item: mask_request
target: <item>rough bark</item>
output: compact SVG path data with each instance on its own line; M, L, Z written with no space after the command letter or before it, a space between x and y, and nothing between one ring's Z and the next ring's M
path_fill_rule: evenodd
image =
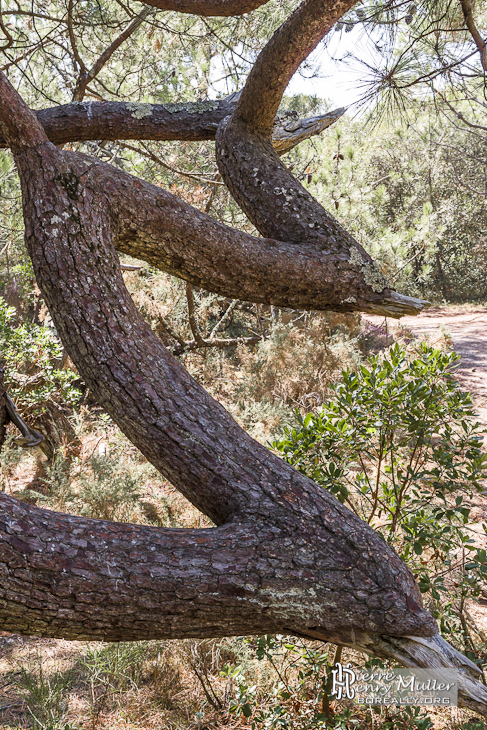
M6 434L6 427L8 424L10 419L9 418L6 405L6 392L4 387L3 378L3 370L0 364L0 450L5 440Z
M363 287L361 269L346 258L334 261L327 251L321 251L311 242L305 242L298 246L291 242L255 237L224 225L163 189L133 177L109 165L80 154L65 152L63 158L69 165L71 175L99 190L110 213L110 224L117 250L143 260L193 284L226 297L301 309L380 312L393 316L417 312L425 304L416 299L374 291L372 287Z
M220 172L233 197L262 235L274 239L292 242L300 252L314 250L327 261L324 285L330 300L335 302L332 308L342 312L357 305L358 310L402 316L408 306L417 312L425 303L404 299L393 292L379 268L360 245L306 190L281 162L271 143L272 124L283 93L294 71L343 13L355 3L348 0L325 3L321 0L305 0L283 25L276 32L259 56L242 91L233 114L219 125L216 140L216 155Z
M267 0L144 0L145 4L164 10L171 10L183 13L207 17L226 17L242 15L252 11L266 4Z
M316 246L314 233L296 246L294 230L279 229L284 238L258 238L224 225L161 188L138 179L116 168L85 155L65 151L62 159L69 162L71 175L80 180L89 179L91 185L100 191L110 212L110 223L117 249L203 288L227 297L300 309L351 311L367 311L395 317L418 312L425 304L419 300L402 296L388 290L378 291L375 283L377 275L371 262L364 278L362 260L354 261L352 254L345 254L340 239L332 252ZM319 118L290 130L282 126L280 143L289 145L292 138L301 138L311 130L321 127L331 117ZM351 238L335 221L339 235L346 242ZM262 205L263 215L269 219L268 198ZM272 202L276 216L281 200L273 198ZM304 234L312 229L304 227ZM363 253L369 263L371 258Z
M215 139L217 127L223 119L233 113L239 94L237 93L221 100L167 104L140 104L124 102L95 102L89 101L67 104L35 112L48 137L54 144L63 145L68 143L99 140L205 141ZM305 139L318 134L339 119L346 110L342 108L318 116L297 120L290 118L276 118L272 135L273 143L279 154L283 154ZM6 147L5 140L0 132L0 147Z
M486 714L485 689L472 679L476 668L436 637L438 627L424 608L411 572L379 535L330 495L250 438L163 347L138 313L124 285L114 244L154 237L157 217L149 207L137 212L136 205L150 202L152 187L81 156L57 150L5 78L0 73L0 120L20 174L28 248L36 277L61 338L88 387L126 435L173 484L218 526L207 530L170 530L102 522L46 512L0 494L0 619L4 628L51 637L123 639L221 635L284 631L359 647L417 666L432 656L445 663L458 662L463 672L460 702ZM294 221L270 141L270 130L257 132L237 114L221 126L219 157L226 157L239 131L249 143L249 157L273 175L274 196L264 189L271 229L283 235L282 241L265 241L266 251L281 247L290 259L312 250L329 263L321 284L336 309L352 303L342 299L343 280L366 307L401 305L401 298L383 286L361 249L297 188L293 188L303 225ZM159 190L165 220L180 217L187 228L186 247L192 248L197 227L210 224ZM237 145L235 190L257 221L262 217L252 188L241 179L246 169L241 145ZM302 29L301 42L308 47L318 31L312 18L313 32ZM220 259L213 269L232 267L234 250L228 249L228 260ZM284 78L278 67L279 82L270 78L271 97ZM258 250L248 247L248 260ZM312 271L302 269L309 282ZM293 61L299 56L292 43ZM334 274L339 284L332 291Z
M324 491L251 439L164 348L138 313L124 285L112 239L111 212L97 178L73 173L70 154L59 151L32 127L32 138L13 144L22 187L26 241L38 281L59 335L90 390L128 437L187 498L223 529L190 534L197 546L206 545L206 559L193 552L195 575L191 578L188 565L183 572L184 585L196 593L204 575L213 631L216 616L227 634L236 625L237 609L255 614L252 631L263 618L263 627L310 625L327 636L352 638L353 632L430 635L437 630L433 619L421 606L421 597L410 572L382 538ZM131 601L100 619L100 606L111 601L112 589L106 588L106 562L115 571L123 566L138 574L145 559L138 550L128 553L139 527L103 526L104 552L90 520L80 529L92 547L80 543L75 552L86 567L61 568L50 556L55 542L70 551L74 518L59 516L54 530L46 514L2 496L4 591L0 617L12 626L13 617L22 631L56 635L75 630L86 635L123 638L152 631L134 607L141 586L133 590ZM167 547L144 550L152 567L152 593L159 593L158 612L168 602L167 615L180 613L170 585L173 564L164 569L164 555L175 554L186 544L184 532L141 529L140 545L147 545L149 533ZM0 76L0 117L21 105L20 121L30 112ZM57 588L60 582L71 587L61 609ZM205 633L205 622L199 616L189 631ZM43 630L38 622L39 609L50 618ZM233 576L236 586L226 591L224 576ZM33 558L40 584L33 589ZM154 621L154 597L146 621ZM123 585L130 586L134 579L124 572ZM22 518L12 516L12 510L23 512ZM155 571L151 552L161 568ZM250 629L245 617L241 628ZM107 534L113 532L112 548ZM230 542L219 542L225 534ZM126 529L132 538L125 542ZM17 530L22 537L10 537Z
M287 20L279 27L256 60L238 100L236 115L250 128L261 134L269 134L283 95L288 83L301 64L347 10L356 5L356 0L304 0Z

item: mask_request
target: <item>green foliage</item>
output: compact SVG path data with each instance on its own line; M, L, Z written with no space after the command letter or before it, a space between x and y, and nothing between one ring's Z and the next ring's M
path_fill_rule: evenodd
M67 704L67 696L75 681L75 676L72 670L53 672L45 672L42 660L39 655L36 662L27 668L21 665L18 671L20 675L16 682L20 692L25 698L28 710L32 718L33 726L36 730L71 730L75 727L66 722Z
M413 570L422 592L427 593L433 609L440 618L443 631L451 635L453 642L459 642L459 613L466 597L477 595L487 576L485 551L476 547L469 525L474 496L482 490L481 481L487 474L487 455L482 449L482 432L476 420L470 395L460 390L450 371L459 358L454 353L446 354L423 344L413 358L408 358L403 347L396 344L385 356L372 357L356 373L346 370L334 388L332 396L317 413L296 414L296 427L286 429L285 437L272 444L293 465L328 490L381 533Z
M328 695L328 673L330 662L328 651L313 649L308 645L288 637L268 635L245 640L252 648L258 661L266 660L273 668L278 679L267 694L256 684L249 685L242 666L233 667L225 666L221 675L231 679L236 691L229 707L231 713L247 718L253 730L264 728L294 728L301 730L317 727L326 727L330 716L324 709ZM335 727L340 727L337 716Z
M86 652L81 660L81 666L86 670L89 683L93 688L100 687L112 694L123 692L130 688L136 688L140 682L144 663L149 657L149 641L123 642L88 646Z
M387 718L373 717L377 712L375 708L349 707L344 704L332 708L331 703L334 698L330 693L331 683L331 669L340 656L341 650L335 653L335 657L330 656L330 649L317 648L291 637L267 635L245 640L252 648L258 662L268 662L274 671L274 681L265 687L255 680L255 672L250 683L250 672L241 665L224 667L220 675L228 678L235 689L229 707L230 713L245 717L253 730L268 730L279 728L294 730L310 730L314 728L333 728L337 730L348 730L373 726L386 730L427 730L433 726L431 718L418 707L399 709L388 707Z
M14 308L8 306L4 300L0 297L0 353L5 369L5 385L23 413L36 414L42 413L48 401L56 400L72 406L79 400L79 392L72 384L77 377L76 373L56 367L62 356L62 349L58 340L48 328L32 324L26 321L19 323Z
M141 494L143 476L139 468L131 468L117 453L106 455L93 455L84 463L74 470L72 462L60 454L56 454L51 464L45 467L45 476L40 479L46 487L46 494L40 494L27 490L23 497L29 498L35 495L37 501L58 509L67 509L72 513L100 519L124 521L130 521Z
M487 299L485 268L487 251L485 232L485 166L482 162L485 150L485 138L467 134L438 116L438 108L424 103L411 108L409 123L391 120L364 133L364 120L352 121L345 116L328 132L294 149L287 157L297 170L308 170L301 178L312 194L345 225L378 262L387 278L399 291L437 301L482 301Z
M78 494L71 499L81 507L79 513L89 516L109 520L122 519L129 516L140 496L140 484L139 475L136 470L132 471L125 468L116 456L95 456L91 458L92 475L88 478L85 474L80 476L80 489Z

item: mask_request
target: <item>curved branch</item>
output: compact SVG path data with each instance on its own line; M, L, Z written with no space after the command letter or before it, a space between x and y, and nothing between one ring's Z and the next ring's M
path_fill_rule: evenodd
M473 14L473 9L470 0L460 0L461 5L466 25L476 45L480 58L483 71L487 71L487 46L486 42L482 37L475 23L475 20Z
M268 239L290 242L279 244L278 265L267 286L271 285L272 280L277 275L282 283L283 264L301 269L301 282L311 285L307 295L314 296L313 282L321 286L321 303L308 304L308 308L321 309L326 298L327 308L339 311L367 311L400 318L406 311L416 314L425 306L425 302L400 295L394 292L373 260L345 229L330 215L288 171L267 139L249 132L248 128L234 116L220 124L217 136L217 162L224 181L235 199L262 235ZM270 249L267 240L263 238L259 245L260 251L270 254L277 253L276 249ZM288 292L288 296L296 296L301 294L298 278L292 275L298 290Z
M313 237L299 245L274 238L259 238L226 226L163 189L133 177L111 166L80 154L66 152L77 175L84 176L88 170L94 184L107 195L106 203L116 227L115 245L118 251L143 260L196 286L230 298L301 309L348 311L366 311L394 317L418 313L425 303L420 300L403 296L381 286L379 292L374 287L374 264L364 270L365 264L341 253L336 258L316 246Z
M304 0L287 20L279 27L258 57L248 77L237 104L235 115L253 130L261 134L269 134L271 129L285 90L292 77L302 63L345 12L355 5L357 0Z
M355 630L373 633L429 635L436 633L435 620L421 607L421 595L409 570L379 535L321 488L249 437L166 350L143 320L124 285L113 241L113 219L107 203L107 191L101 188L95 164L81 172L71 164L73 157L43 140L33 149L28 142L16 147L15 159L21 180L27 245L37 280L62 341L87 386L131 441L179 490L218 525L251 525L257 537L243 541L256 550L247 560L258 576L260 601L241 602L245 611L260 613L262 624L314 627L324 635L352 637ZM86 602L95 607L99 587L109 570L119 571L129 558L139 571L155 551L156 562L165 562L157 550L142 550L136 534L147 535L145 529L131 526L133 553L122 550L118 560L112 549L111 533L123 541L125 526L103 524L98 531L91 520L86 528L66 527L77 518L51 517L52 526L43 513L1 495L5 528L0 530L3 569L0 619L22 616L24 632L42 630L45 635L58 635L64 625L69 633L69 617ZM115 612L107 610L106 621L120 639L128 621L131 636L146 636L146 626L132 615L137 609L130 600L127 607ZM248 573L237 554L222 549L212 553L212 563L223 585L220 570L240 576L235 590L245 589ZM208 632L214 632L214 609L225 599L210 580L206 597ZM167 612L174 612L175 633L194 609L192 602L187 604L187 615L180 616L170 593ZM61 536L67 541L67 562L61 568L52 555ZM0 75L0 87L9 88L12 107L27 109ZM168 551L177 567L180 542L169 538ZM96 621L88 627L91 635L114 635ZM92 546L105 571L95 570L87 556ZM12 112L0 93L0 123ZM40 522L44 524L48 550L39 542ZM162 567L157 577L160 592L168 575ZM33 585L32 559L42 577ZM192 537L197 545L208 543L204 533ZM50 616L47 626L39 627L44 611ZM200 567L196 550L192 558L195 569ZM189 580L184 583L198 594L197 586ZM87 591L79 591L79 581L86 581ZM43 591L54 598L45 605ZM109 563L101 544L109 547ZM38 124L31 114L33 133ZM31 600L34 590L41 604Z
M232 116L225 119L218 128L216 140L216 154L219 170L226 185L249 219L263 236L292 243L299 252L315 249L326 263L325 277L330 296L341 307L351 306L364 311L390 311L392 316L402 316L403 305L417 314L426 302L404 298L392 291L381 271L362 247L309 193L280 161L270 139L272 121L286 86L293 72L340 16L355 3L349 1L319 0L305 0L295 12L274 35L261 53L248 78Z
M407 663L419 642L431 649L437 629L433 618L421 605L421 595L409 570L382 538L332 496L249 437L162 346L137 311L125 287L113 244L113 219L97 177L87 165L80 175L71 157L50 145L35 118L0 74L0 122L14 151L22 188L27 245L38 282L62 340L85 382L125 434L180 490L221 527L207 530L168 530L90 520L46 512L0 493L0 618L3 628L46 636L112 640L168 637L207 636L284 631L349 645L380 646L387 656L399 653ZM487 715L487 699L470 679L477 701L476 710ZM30 133L24 137L26 120L31 122Z
M312 242L298 246L286 242L290 234L283 228L283 240L259 239L224 225L160 188L133 177L111 166L80 154L65 152L64 159L69 159L72 171L81 179L89 173L92 183L107 195L106 203L116 230L115 243L118 250L146 261L197 286L228 297L292 308L346 311L366 311L396 317L417 312L425 305L420 300L400 296L389 290L379 292L364 283L362 270L352 258L338 257L334 260L327 251L320 250ZM303 130L299 128L296 134L302 139Z
M22 436L14 440L16 444L23 447L35 447L39 445L43 442L44 438L39 432L29 426L21 417L16 410L14 403L9 396L5 392L5 405L7 414L11 422L18 428L22 435Z
M115 244L118 250L146 261L195 285L225 296L293 308L347 311L365 311L396 317L416 313L424 307L423 301L397 294L383 287L378 291L364 281L363 268L373 283L374 270L369 258L357 263L352 256L332 258L326 250L319 250L311 239L309 245L296 246L286 242L291 234L283 229L283 241L260 239L223 225L164 190L133 177L111 166L80 154L65 152L78 176L83 177L89 172L99 187L110 198L107 202L112 220L116 220ZM48 140L38 122L29 126L35 139ZM0 76L0 91L8 88L2 83ZM12 90L4 97L7 105ZM23 107L23 113L31 111Z

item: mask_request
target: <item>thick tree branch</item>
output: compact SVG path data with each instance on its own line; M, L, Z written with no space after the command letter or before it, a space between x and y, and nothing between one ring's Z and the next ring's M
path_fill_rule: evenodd
M426 303L402 297L391 290L385 278L371 258L352 236L318 203L281 162L271 143L270 134L273 118L291 74L343 12L354 3L331 0L305 0L295 12L274 35L261 53L244 87L232 117L227 117L218 128L216 142L217 163L223 179L235 199L261 234L272 239L292 242L298 252L314 250L326 261L326 284L335 303L331 308L353 306L360 301L359 309L398 316L407 308L417 313Z
M342 15L355 4L357 0L305 0L274 34L258 57L251 71L238 101L235 115L253 130L261 134L269 134L271 129L285 90L291 78L308 55L325 36Z
M169 104L141 104L121 102L85 102L68 104L35 112L49 139L55 144L60 145L68 143L99 140L116 141L120 140L185 141L195 141L214 140L218 124L235 110L237 94L233 94L223 100ZM320 133L343 115L346 109L338 109L318 116L297 120L286 118L277 118L273 132L273 142L280 155L285 153L305 139ZM5 140L0 133L0 147L5 147Z
M252 11L264 5L269 0L144 0L145 4L164 10L172 10L177 12L196 15L206 17L225 17L238 16Z
M76 153L66 153L77 175L84 176L88 170L93 184L105 191L112 218L116 225L115 245L118 251L143 260L196 286L230 298L301 309L349 311L367 311L399 317L407 313L417 313L425 304L419 300L402 296L381 287L380 293L365 281L362 269L353 258L339 255L335 258L316 246L313 239L300 245L272 239L258 238L224 225L161 188L135 178L106 164Z
M228 227L160 188L133 177L111 166L80 154L64 152L63 160L70 160L72 173L80 179L88 179L102 192L116 233L115 244L118 250L146 261L197 286L231 298L302 309L335 309L339 311L366 311L394 316L418 312L424 304L418 300L400 296L388 290L378 292L365 282L361 266L356 264L353 258L340 255L334 258L316 246L310 234L310 242L297 246L285 240L294 233L282 229L284 240L260 239ZM42 130L30 125L34 136Z
M262 569L258 590L268 604L264 625L269 617L318 626L325 633L351 635L352 627L377 633L430 635L436 631L432 617L421 608L421 596L409 571L379 535L328 494L249 437L164 348L140 315L124 285L112 237L112 217L97 177L91 177L89 167L81 173L71 166L72 156L50 145L31 114L31 135L42 137L34 149L29 138L16 148L15 159L21 179L27 244L37 279L61 339L87 386L128 437L173 484L217 524L253 522L256 570ZM5 526L7 592L14 592L14 602L26 615L23 631L39 630L31 621L39 615L25 605L13 587L23 580L10 572L15 561L11 551L12 522ZM29 112L4 77L0 76L0 122L21 108ZM101 575L91 568L87 558L85 580L98 582L95 591L90 581L82 599L71 594L72 612L80 610L79 601L98 606ZM14 544L14 551L24 555L35 551L39 570L50 553L20 537L21 544ZM289 572L283 569L296 560L296 536L302 532L305 524L303 555ZM266 579L265 563L274 556L271 572L279 566L279 587ZM43 630L52 635L66 625L66 611ZM19 507L5 497L3 513L7 522ZM368 606L356 593L365 582L372 591ZM324 596L310 610L307 586L313 584L313 592ZM244 581L247 574L236 555L228 558ZM107 620L121 638L120 619L108 611ZM230 571L222 549L216 573ZM19 531L39 536L39 523L30 531L29 518ZM169 549L178 552L178 538L168 531ZM0 616L12 615L12 604L0 606ZM348 607L343 613L329 611L338 601ZM139 566L145 560L135 548L133 556ZM46 583L51 594L56 586L51 574ZM369 556L366 565L358 558L364 548ZM99 635L96 621L89 626L93 636ZM141 626L137 615L128 621L134 627ZM156 579L165 584L163 569ZM176 610L170 597L168 610ZM110 636L106 624L100 632ZM13 128L4 126L8 137Z
M361 645L418 662L409 638L436 636L435 620L421 606L421 595L409 570L382 538L332 496L249 437L162 346L137 311L125 287L113 243L113 217L96 175L73 166L73 156L56 149L6 79L0 74L0 121L14 154L21 181L27 244L38 283L62 340L85 382L125 434L173 484L220 527L207 530L166 530L90 520L45 512L0 493L0 617L2 628L45 636L112 640L273 632L292 632L344 645ZM487 713L486 699L472 680L477 698L477 711ZM462 688L461 703L472 700Z
M461 5L466 25L472 37L479 52L482 67L484 71L487 71L487 46L486 42L482 37L477 27L476 26L473 14L473 9L470 0L460 0Z

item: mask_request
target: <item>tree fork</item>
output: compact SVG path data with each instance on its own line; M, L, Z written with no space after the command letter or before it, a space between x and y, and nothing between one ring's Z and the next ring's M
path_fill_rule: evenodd
M329 297L335 301L330 309L345 311L347 306L357 306L357 310L398 317L408 313L419 313L426 303L394 292L373 260L361 246L310 194L281 162L271 142L273 120L288 82L301 63L341 16L356 3L352 0L342 0L328 3L321 0L305 0L274 34L257 58L239 98L234 113L219 125L216 140L216 154L218 166L223 179L236 201L263 236L292 242L298 250L314 248L327 258Z
M329 494L250 438L166 350L143 320L124 285L112 239L111 220L105 197L89 175L75 175L70 164L70 156L51 145L33 119L28 136L11 140L22 186L26 241L40 288L61 338L88 387L128 437L179 490L218 525L253 523L258 543L255 572L260 576L258 588L268 599L267 614L295 624L298 619L333 633L360 630L376 632L432 634L437 630L433 619L421 606L421 596L409 571L382 538ZM0 76L0 120L18 118L22 124L30 113L11 86ZM168 531L169 545L177 549L180 531ZM323 595L310 610L308 585L312 595ZM304 539L302 555L296 557L296 545ZM359 561L364 549L370 558L367 563ZM344 612L330 611L331 605L345 607ZM14 503L5 498L5 515ZM359 597L370 593L368 607ZM47 555L40 549L40 563ZM29 553L28 547L15 549ZM28 525L22 521L22 533Z

